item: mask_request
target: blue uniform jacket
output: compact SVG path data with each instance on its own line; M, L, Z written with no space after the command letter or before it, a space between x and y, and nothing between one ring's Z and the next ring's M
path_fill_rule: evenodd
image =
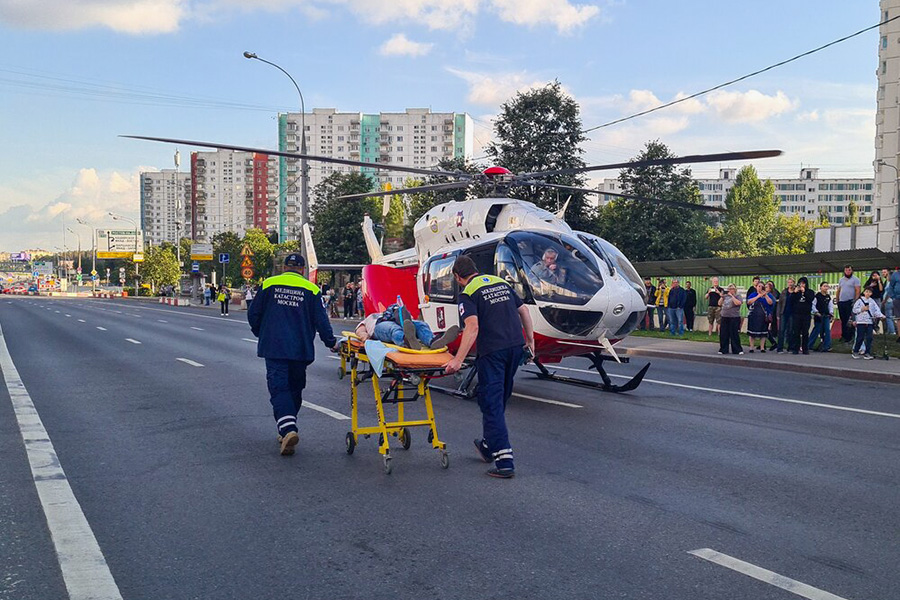
M322 301L319 288L297 273L286 272L265 280L261 290L250 304L247 317L254 335L259 338L257 353L258 357L312 362L315 357L313 343L316 331L323 342L329 349L337 343Z
M684 308L685 306L687 296L686 291L684 288L679 287L670 289L668 296L667 308Z

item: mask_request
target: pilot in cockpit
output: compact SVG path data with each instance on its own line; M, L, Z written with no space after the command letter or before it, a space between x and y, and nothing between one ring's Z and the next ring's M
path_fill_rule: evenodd
M543 253L540 261L535 263L531 268L531 273L541 280L554 285L558 285L562 282L564 275L558 264L558 254L556 250L552 248L547 248Z

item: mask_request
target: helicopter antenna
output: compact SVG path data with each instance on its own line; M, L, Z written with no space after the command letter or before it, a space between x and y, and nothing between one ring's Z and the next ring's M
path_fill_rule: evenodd
M568 206L573 196L570 194L561 209L559 209L555 215L558 219L565 220L565 214ZM557 207L559 206L558 201L559 194L557 191Z

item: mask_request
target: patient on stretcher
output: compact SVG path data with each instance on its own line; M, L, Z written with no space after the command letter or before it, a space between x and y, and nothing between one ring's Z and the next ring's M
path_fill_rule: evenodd
M444 348L458 337L459 330L457 326L452 326L440 336L436 337L427 323L419 320L413 320L407 308L392 303L383 313L373 313L357 325L355 333L362 340L373 339L403 347L407 347L416 350Z

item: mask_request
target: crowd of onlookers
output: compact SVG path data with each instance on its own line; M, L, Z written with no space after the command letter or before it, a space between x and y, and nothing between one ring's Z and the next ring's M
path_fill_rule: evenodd
M329 316L335 318L342 318L349 319L359 317L364 317L362 281L357 283L349 282L342 288L335 288L325 283L322 287L322 298Z
M756 276L744 297L733 283L721 288L718 277L713 277L704 293L707 304L708 337L718 332L720 344L719 354L744 354L740 336L745 321L750 343L749 352L790 352L794 354L808 354L812 351L828 352L832 350L831 330L834 319L840 319L840 342L852 345L852 358L873 359L874 336L879 330L886 335L897 336L900 325L900 266L892 273L887 269L872 272L863 284L855 274L849 264L835 285L822 281L816 290L812 289L807 278L789 279L784 290L778 290L772 279L765 282ZM689 280L682 287L678 279L672 279L668 287L665 279L659 279L654 286L650 278L645 278L648 301L648 309L640 328L654 330L654 311L661 331L668 330L671 335L684 335L685 331L694 331L697 292ZM746 318L741 313L741 308L747 306Z

